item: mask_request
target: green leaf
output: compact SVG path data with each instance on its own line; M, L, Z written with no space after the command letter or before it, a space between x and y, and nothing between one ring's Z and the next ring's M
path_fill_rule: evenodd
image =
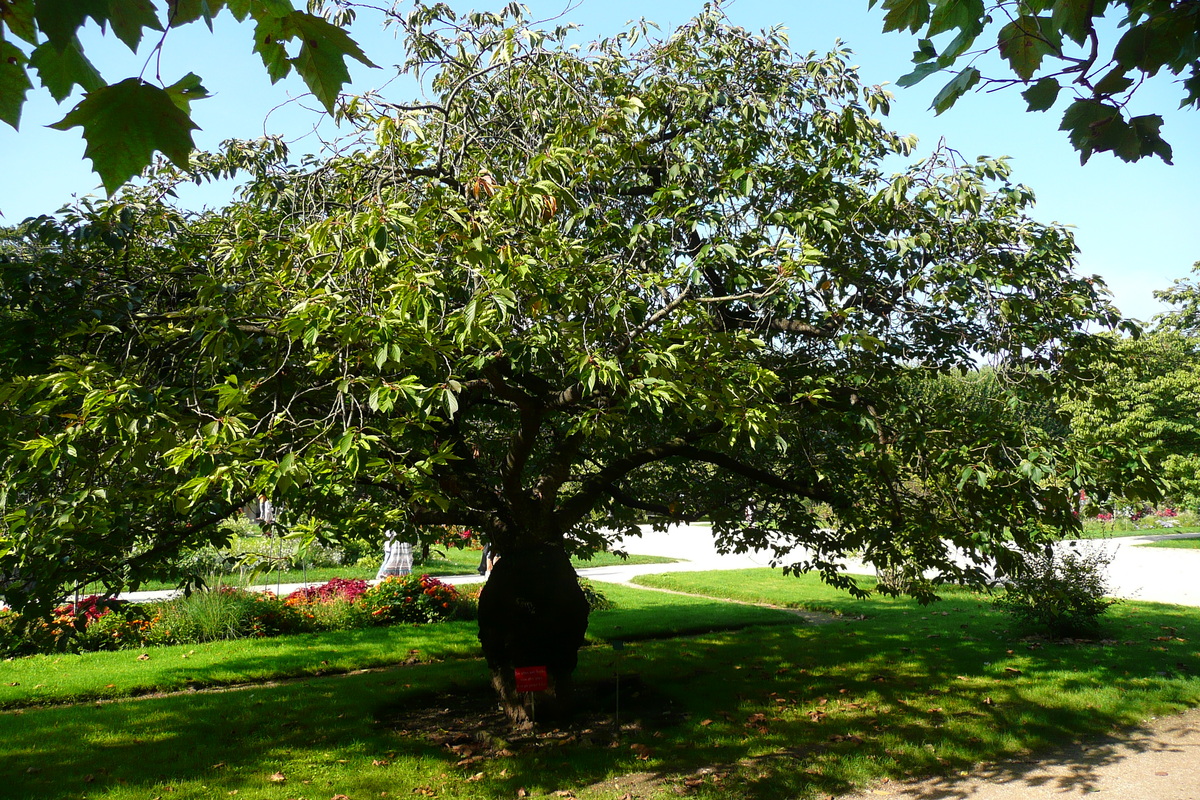
M932 74L940 71L940 67L935 63L921 63L913 71L899 78L896 82L898 87L910 87L919 83Z
M1048 109L1054 104L1061 89L1061 85L1057 79L1052 77L1047 77L1038 81L1021 94L1027 102L1029 111L1044 111Z
M954 29L975 31L977 34L982 28L981 20L984 15L984 5L982 0L938 0L931 15L928 29L926 35L930 37Z
M282 17L260 18L255 27L255 41L254 52L259 53L272 83L278 82L291 71L292 66L283 43L292 37L284 29Z
M918 48L913 55L913 62L918 64L938 57L938 53L932 42L926 38L918 39Z
M1116 66L1092 86L1096 97L1117 94L1126 90L1134 84L1134 80L1126 76L1127 68Z
M168 23L170 27L177 27L204 18L211 32L212 27L211 20L221 9L225 5L224 0L168 0Z
M84 156L90 158L107 191L111 193L151 163L153 153L160 150L177 166L187 169L190 153L194 147L191 131L197 128L187 114L180 110L167 92L135 78L130 78L90 93L62 120L48 127L60 130L82 127L87 146Z
M1157 73L1162 66L1170 64L1183 53L1191 52L1195 58L1194 27L1190 30L1168 18L1154 17L1143 23L1135 26L1125 33L1114 48L1113 57L1117 64L1130 68L1136 68L1152 76Z
M965 30L959 32L947 45L943 50L937 61L940 67L951 66L957 58L968 50L978 37L978 32Z
M1104 129L1117 121L1124 125L1119 109L1094 100L1077 100L1066 109L1059 130L1067 131L1072 144L1081 156L1081 163L1086 163L1096 148L1097 140L1105 136Z
M186 76L165 89L177 107L186 114L190 114L190 102L211 96L202 84L199 76L189 72Z
M34 15L38 27L53 45L61 49L69 45L86 18L90 16L102 25L106 21L108 3L103 0L38 0L35 6Z
M884 32L905 29L915 33L929 20L930 9L928 0L884 0L883 8L887 9L883 28Z
M1181 82L1186 90L1186 94L1179 107L1181 109L1189 105L1196 105L1200 106L1200 67L1193 66L1191 76Z
M1130 125L1139 141L1139 157L1157 155L1168 165L1172 164L1173 151L1171 147L1161 136L1159 132L1163 123L1163 118L1158 115L1144 115L1130 119Z
M144 28L162 32L163 27L150 0L109 0L109 20L114 34L126 44L131 50L136 51L142 38L142 32Z
M1092 15L1095 6L1094 0L1056 0L1052 12L1052 20L1055 27L1077 44L1084 44L1093 28Z
M1047 18L1027 16L1022 16L1002 28L998 37L999 50L1001 57L1008 61L1016 74L1024 80L1029 81L1037 70L1045 56L1056 51L1057 32L1053 30Z
M26 42L35 46L39 44L39 39L34 21L34 3L30 0L11 0L7 3L0 4L0 23L18 37Z
M29 63L37 70L41 84L48 89L56 101L61 102L68 97L76 86L80 86L86 91L94 91L103 87L105 82L99 73L82 51L82 47L77 37L73 37L71 43L66 47L61 49L48 42L37 47L31 55Z
M295 10L293 5L287 0L226 0L224 4L238 21L244 21L248 16L258 20L269 18L282 18Z
M302 12L294 12L286 18L285 29L293 31L302 38L301 49L293 64L317 99L332 113L337 98L342 86L349 81L349 73L345 63L345 56L350 56L370 67L377 66L369 60L355 41L342 29L317 16Z
M25 105L25 95L33 86L25 69L25 55L18 46L4 39L0 39L0 118L15 128L21 124L21 107Z
M963 94L977 84L981 77L979 70L973 67L967 67L961 71L939 91L932 101L930 108L935 110L935 114L940 114L951 107Z

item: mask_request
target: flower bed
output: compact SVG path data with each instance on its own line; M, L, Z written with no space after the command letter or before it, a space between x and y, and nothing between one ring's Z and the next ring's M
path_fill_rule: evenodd
M322 585L302 589L281 598L270 592L254 592L227 587L145 604L122 603L93 596L59 607L49 619L35 620L22 627L20 617L12 611L0 611L0 656L9 657L51 652L105 650L332 630L340 630L378 625L419 624L474 617L475 602L472 597L460 595L454 587L427 575L388 578L374 587L362 580L333 579Z

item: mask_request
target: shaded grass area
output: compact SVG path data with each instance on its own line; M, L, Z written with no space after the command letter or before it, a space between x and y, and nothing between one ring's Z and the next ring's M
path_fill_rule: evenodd
M0 714L0 768L7 797L107 800L252 797L266 800L430 796L457 798L536 796L568 791L581 798L729 798L811 798L842 794L872 779L941 772L1111 730L1146 717L1200 703L1200 622L1193 608L1124 603L1110 614L1112 638L1098 643L1055 643L1021 638L981 599L962 592L928 608L888 598L861 603L834 593L814 581L755 571L669 575L680 590L782 598L792 605L840 610L847 616L828 625L775 625L632 644L620 651L601 646L584 649L579 668L580 693L607 701L617 675L628 689L620 698L620 736L611 715L601 715L549 742L521 741L499 726L483 738L447 737L420 722L435 710L467 698L486 697L486 671L479 661L452 661L228 692L179 695L134 702L27 710ZM618 610L604 624L626 626ZM493 705L482 699L478 714L486 719ZM649 605L641 613L663 614Z
M1179 549L1200 549L1200 536L1189 538L1165 539L1152 542L1141 543L1136 546L1143 547L1174 548Z
M210 585L220 584L243 587L252 585L269 587L275 584L320 583L336 578L373 580L378 570L378 564L362 567L350 565L345 566L284 570L250 571L206 578L206 583ZM481 550L460 550L450 548L431 552L430 558L414 564L414 573L425 573L438 577L476 574L481 555ZM623 565L636 565L672 563L678 559L656 556L631 554L625 557L606 552L595 553L590 559L572 558L572 564L577 569ZM168 590L177 588L179 581L155 580L146 582L138 588L142 591ZM101 584L93 584L84 589L83 594L101 592Z
M92 653L40 655L0 662L0 708L114 698L207 687L330 674L408 663L476 658L480 654L475 621L456 621L427 625L408 625ZM796 618L778 610L741 606L710 599L680 597L604 584L602 590L619 608L591 615L588 636L594 642L649 638L742 627L755 624L794 623Z

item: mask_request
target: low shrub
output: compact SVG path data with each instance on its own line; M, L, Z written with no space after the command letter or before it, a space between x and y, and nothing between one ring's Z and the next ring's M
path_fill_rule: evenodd
M353 602L369 589L370 584L365 580L357 579L334 578L319 586L307 587L296 590L287 596L286 601L291 605L301 605L331 601L337 599L341 599Z
M994 602L998 608L1026 624L1040 629L1054 637L1085 636L1095 634L1100 627L1100 617L1117 601L1106 596L1109 592L1106 571L1113 557L1101 549L1071 543L1069 547L1057 551L1048 548L1044 553L1026 555L1021 569L1007 579L1003 591Z
M287 603L285 599L277 597L274 593L268 592L255 593L251 592L242 592L252 599L246 610L249 616L248 634L257 637L265 637L298 633L317 629L316 625L311 622L313 618L304 614L296 607Z
M84 631L80 634L76 643L78 650L86 651L116 650L126 648L142 647L150 642L150 632L155 622L146 614L146 607L129 604L100 617L87 625Z
M464 602L454 587L428 575L389 576L365 592L359 600L365 613L378 624L415 623L428 623L462 617L466 609Z

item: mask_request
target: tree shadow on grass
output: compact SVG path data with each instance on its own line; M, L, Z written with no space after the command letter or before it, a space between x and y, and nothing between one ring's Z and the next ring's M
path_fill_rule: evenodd
M1115 789L1119 782L1122 791L1135 790L1129 783L1149 780L1148 792L1163 791L1162 780L1168 773L1151 771L1163 762L1155 761L1153 766L1143 763L1128 778L1114 778L1109 771L1113 767L1143 755L1172 756L1193 754L1200 745L1200 714L1193 712L1151 725L1143 725L1123 731L1120 736L1108 736L1052 749L1033 758L1011 760L974 769L969 776L943 776L892 786L889 795L906 800L968 800L993 786L1004 786L1018 792L1040 791L1039 797L1047 794L1076 796Z
M995 614L963 600L932 610L900 605L875 607L870 618L818 626L772 626L672 640L639 642L619 651L603 646L584 649L578 678L585 713L577 725L524 738L508 732L486 687L486 669L480 661L459 661L246 689L0 715L0 774L11 776L4 791L13 798L104 797L109 790L164 797L224 795L237 789L242 797L398 796L431 791L442 797L498 797L571 791L580 796L609 793L616 779L636 782L644 795L666 786L696 797L798 798L842 794L873 779L935 774L1110 731L1173 703L1182 705L1200 696L1200 654L1175 639L1195 641L1196 623L1185 615L1118 618L1140 644L1021 642L1005 632ZM1157 706L1132 712L1117 697L1147 692L1153 683ZM1101 759L1072 779L1084 786ZM1166 641L1158 642L1164 623L1178 630ZM187 789L169 795L163 786Z

